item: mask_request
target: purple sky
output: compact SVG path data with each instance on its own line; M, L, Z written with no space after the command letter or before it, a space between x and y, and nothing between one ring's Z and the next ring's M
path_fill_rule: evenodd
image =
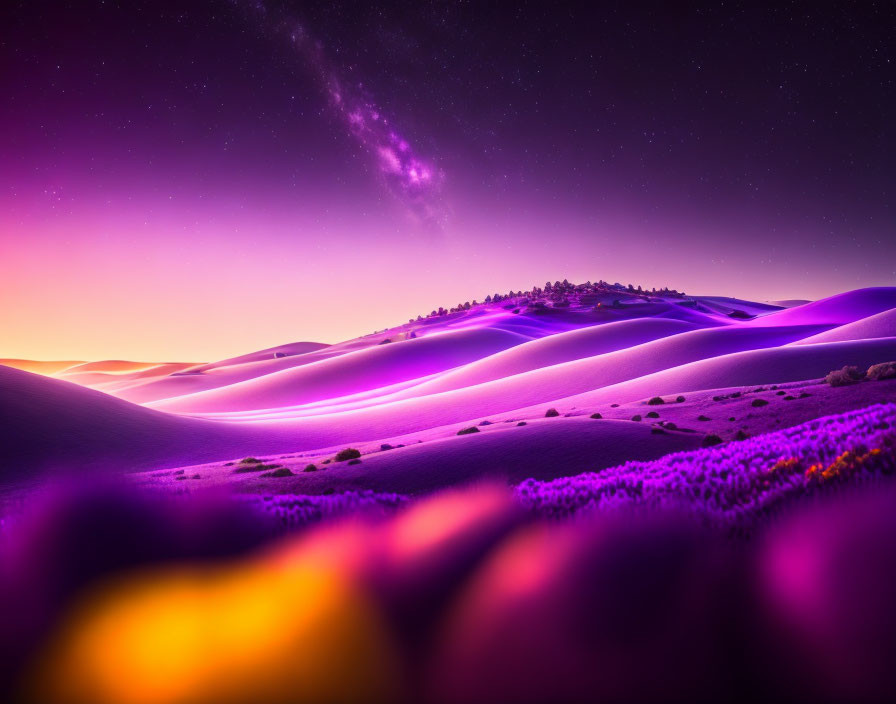
M298 339L335 341L392 325L436 307L556 279L601 279L758 299L817 298L853 287L896 284L896 218L893 213L896 13L891 5L796 6L762 11L747 3L688 10L610 3L588 12L535 3L523 9L432 3L270 3L265 13L229 1L192 3L8 2L2 12L0 134L0 329L4 330L0 357L212 359Z

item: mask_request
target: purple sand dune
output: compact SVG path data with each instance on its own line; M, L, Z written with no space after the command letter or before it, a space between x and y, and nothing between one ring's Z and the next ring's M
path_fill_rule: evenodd
M625 351L560 365L469 388L349 412L291 420L244 423L213 422L175 416L147 409L77 385L9 368L0 368L0 407L6 420L0 431L7 458L4 474L9 477L44 471L92 467L131 470L223 460L247 454L271 454L389 438L473 420L559 399L579 407L612 401L620 402L684 390L816 378L845 363L865 365L896 358L896 340L884 338L876 340L810 345L740 353L664 371L647 378L572 398L566 391L578 388L592 389L611 380L610 373L622 375L641 371L625 367ZM616 355L621 355L598 375L593 365ZM668 344L674 337L648 344Z
M444 374L437 380L427 383L425 387L427 394L474 385L557 364L616 351L695 329L692 324L661 318L644 318L607 323L602 325L564 332L534 340L473 362L458 370Z
M318 494L328 490L363 490L414 494L484 479L517 483L528 477L545 479L608 467L632 458L647 459L699 446L703 436L697 433L655 433L645 424L629 421L596 421L586 418L558 418L531 421L521 428L510 424L497 424L478 433L454 436L363 455L360 464L351 465L341 462L318 466L318 471L304 472L296 465L295 475L276 480L275 493ZM199 468L204 486L215 485L221 481L240 491L263 493L273 491L270 481L251 473L234 473L233 466ZM159 477L156 483L174 483L174 476Z
M875 287L855 290L773 313L746 324L753 324L762 326L779 325L819 324L840 325L847 324L896 307L896 287Z
M896 359L896 338L877 339L816 344L747 351L694 362L553 402L559 407L590 405L611 402L623 403L660 395L706 389L804 381L823 377L829 371L849 364L865 368L873 364Z
M153 404L155 408L168 411L193 413L249 410L309 403L407 381L463 365L491 354L525 342L525 338L510 332L485 328L472 328L372 347L300 367L292 368L229 386Z
M692 361L737 351L780 345L818 332L821 326L772 327L767 329L732 326L686 332L605 354L555 365L480 384L468 378L469 367L462 367L439 378L390 395L391 405L410 402L409 413L424 414L436 424L442 409L483 408L481 415L509 410L575 394L638 377ZM157 409L196 414L211 411L231 411L295 405L301 401L303 390L285 386L276 374L258 380L190 397L183 397L155 405ZM369 374L370 368L358 369L352 363L366 361L364 357L339 357L341 374ZM327 388L343 389L328 377L319 381ZM452 422L476 416L451 414ZM425 370L435 365L417 360ZM303 379L307 384L311 369L306 369ZM237 399L230 397L238 391ZM423 397L434 395L429 401Z
M869 339L885 337L896 337L896 308L894 308L832 329L790 344L795 345L813 344L817 343Z

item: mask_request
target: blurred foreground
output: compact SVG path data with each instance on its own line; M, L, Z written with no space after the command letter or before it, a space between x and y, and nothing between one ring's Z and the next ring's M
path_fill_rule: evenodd
M804 500L764 524L749 540L720 534L690 513L638 509L550 522L527 512L504 487L479 486L431 497L390 513L336 520L283 536L265 515L223 498L140 494L121 486L50 490L33 499L2 534L2 650L4 692L19 701L84 703L402 701L615 701L731 699L878 700L896 698L896 602L891 598L896 571L896 495L884 478L857 490L844 487Z

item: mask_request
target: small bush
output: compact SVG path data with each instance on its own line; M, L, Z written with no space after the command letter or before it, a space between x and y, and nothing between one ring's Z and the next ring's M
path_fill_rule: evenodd
M240 460L240 464L260 464L262 461L254 457L247 457Z
M558 411L554 408L551 408L546 411L545 416L546 417L556 417L560 415Z
M697 417L698 422L699 421L710 421L710 418L704 415L701 415Z
M318 469L315 464L312 463L307 465L306 466L303 470L305 472L313 472L318 470Z
M657 396L650 399L647 403L649 405L661 405L665 403L663 399L662 398Z
M632 416L631 420L634 421L640 421L642 420L642 416L638 414Z
M735 436L735 440L740 441L746 440L749 436L742 429L737 432Z
M823 380L833 387L839 387L854 384L863 379L865 375L856 366L845 366L839 370L832 370Z
M457 431L457 435L464 435L468 434L479 433L480 431L478 427L473 426L466 428Z
M260 475L261 477L276 478L281 478L290 476L294 476L293 472L286 467L280 467L270 472L266 472Z
M527 425L528 424L524 421L521 421L517 423L517 425L518 427Z
M354 448L346 448L336 453L334 460L340 462L362 457L360 451Z
M394 449L392 445L387 443L382 443L380 449L381 451L385 451L389 450Z
M599 413L595 413L590 416L591 419L601 419L603 418L602 414L598 412Z
M362 461L360 459L354 458L356 459L352 459L347 462L348 465L353 465L360 464Z
M659 414L658 413L654 411L649 411L651 412L646 413L646 417L651 418L659 418Z
M722 401L725 397L721 395L715 395L717 396L713 396L712 399L714 401Z
M783 400L788 401L796 400L796 397L792 395L787 395L785 396L784 396Z
M753 407L760 407L768 405L769 401L759 398L752 400L751 405Z
M260 463L258 464L251 464L241 465L232 471L235 473L249 473L262 472L279 468L282 465L276 464L268 464Z
M896 362L887 362L883 363L877 364L870 366L866 374L868 379L877 381L896 378Z
M710 434L705 436L702 442L702 447L708 447L720 444L724 441L718 435Z
M673 430L677 429L677 425L673 422L667 422L663 425L666 429Z
M781 390L776 392L776 395L781 396L786 395L786 391Z
M619 407L620 404L616 403L610 405L611 408L615 408Z
M493 424L492 421L486 420L484 420L479 423L479 426L487 426Z
M680 395L676 397L676 403L681 403L685 402L686 398L684 396Z

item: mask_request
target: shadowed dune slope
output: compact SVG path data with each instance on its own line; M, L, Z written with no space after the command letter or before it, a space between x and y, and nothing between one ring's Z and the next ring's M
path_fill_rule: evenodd
M367 489L388 492L416 493L481 479L497 479L517 483L529 477L545 479L603 469L633 459L656 458L672 452L696 449L704 436L697 433L677 433L655 434L645 424L619 420L597 421L586 418L535 419L522 427L506 424L490 427L479 433L445 438L365 455L359 465L335 464L322 471L295 474L278 484L278 491L315 494L335 486L340 490Z

